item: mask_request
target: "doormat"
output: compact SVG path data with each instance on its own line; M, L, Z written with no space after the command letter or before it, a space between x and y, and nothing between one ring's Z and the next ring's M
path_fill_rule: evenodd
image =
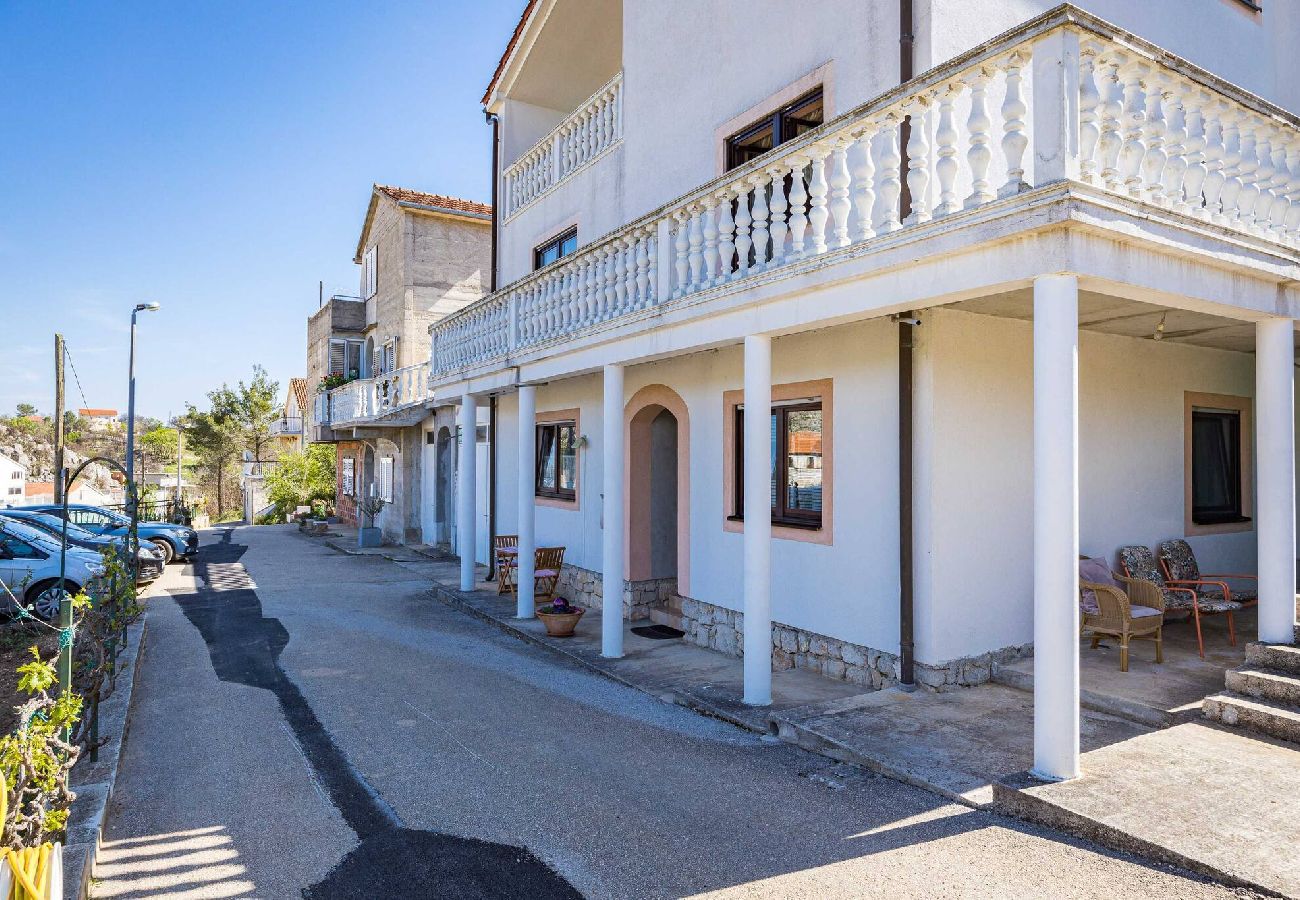
M653 625L633 627L631 632L640 636L651 639L672 639L684 637L684 631L661 624L653 624Z

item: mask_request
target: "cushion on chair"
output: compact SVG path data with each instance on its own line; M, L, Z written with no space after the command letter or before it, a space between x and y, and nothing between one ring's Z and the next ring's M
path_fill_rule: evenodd
M1179 581L1195 581L1200 580L1199 568L1192 549L1186 540L1174 539L1161 542L1158 547L1159 556L1165 562L1172 580Z
M1130 618L1135 619L1153 616L1163 616L1163 611L1149 607L1138 605L1132 605L1130 608Z
M1102 558L1092 558L1079 561L1079 577L1081 581L1112 586L1124 590L1113 577L1108 563ZM1098 614L1100 611L1095 590L1081 589L1080 594L1080 606L1083 611L1092 614Z
M535 570L535 577L553 577L559 574L557 571L552 569Z

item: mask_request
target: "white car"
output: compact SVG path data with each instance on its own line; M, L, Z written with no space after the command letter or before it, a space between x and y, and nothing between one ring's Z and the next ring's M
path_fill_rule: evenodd
M60 564L60 543L36 528L7 519L0 522L0 585L0 609L13 613L15 598L43 619L52 620L57 617L62 594L59 590ZM105 567L99 554L70 546L67 552L64 575L66 590L74 595L84 588L93 592L97 578L104 574Z

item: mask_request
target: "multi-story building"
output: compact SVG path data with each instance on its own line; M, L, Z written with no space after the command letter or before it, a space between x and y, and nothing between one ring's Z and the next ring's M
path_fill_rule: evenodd
M305 414L309 411L308 392L308 379L299 377L290 378L279 417L272 422L270 431L276 440L278 451L300 452L304 446L304 430Z
M124 426L118 419L118 410L103 408L81 408L76 412L79 417L86 420L89 430L97 432L119 430Z
M0 454L0 505L9 506L18 506L26 503L26 483L28 472L27 467L21 463L6 456Z
M360 269L360 298L332 298L308 322L308 393L316 392L310 440L337 442L338 474L337 509L342 519L357 524L357 500L373 494L387 503L377 521L387 541L435 544L451 540L448 517L426 498L421 472L448 457L448 416L439 421L421 400L428 394L430 326L484 295L490 268L491 206L466 200L383 185L374 185L354 258Z

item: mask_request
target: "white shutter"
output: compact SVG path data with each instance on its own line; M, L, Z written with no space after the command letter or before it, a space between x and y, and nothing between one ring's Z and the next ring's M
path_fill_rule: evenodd
M381 498L386 502L392 502L393 496L393 457L381 457Z
M391 339L383 345L383 372L388 373L394 371L396 367L395 348L395 339Z
M327 374L333 374L338 373L346 375L346 342L342 340L331 339L329 343L329 353L328 357Z
M363 256L364 295L367 300L377 294L377 246L372 246Z

